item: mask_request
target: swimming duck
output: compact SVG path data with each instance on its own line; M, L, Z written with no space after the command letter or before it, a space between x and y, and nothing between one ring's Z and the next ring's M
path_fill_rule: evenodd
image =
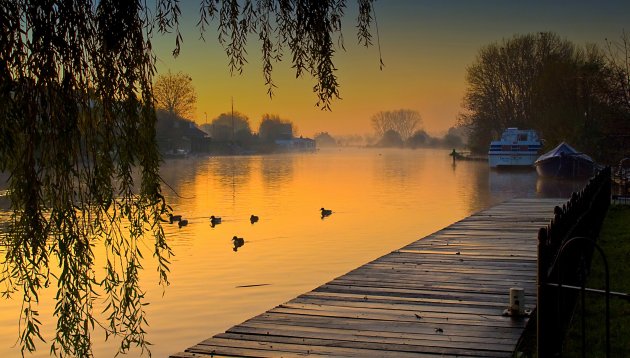
M173 215L169 213L169 223L172 224L174 223L172 222L180 221L182 217L181 215Z
M210 218L210 222L212 227L214 227L216 225L221 223L222 219L219 217L215 217L213 214Z
M319 209L321 210L321 214L322 218L326 217L332 214L332 210L327 209L323 208Z
M178 223L179 228L184 227L182 226L187 226L188 224L188 220L186 219L180 219Z
M232 240L233 242L234 248L233 246L233 251L237 251L239 247L243 246L245 242L245 240L236 236L233 236Z
M251 215L250 217L250 221L252 225L253 224L259 221L259 217L255 215Z

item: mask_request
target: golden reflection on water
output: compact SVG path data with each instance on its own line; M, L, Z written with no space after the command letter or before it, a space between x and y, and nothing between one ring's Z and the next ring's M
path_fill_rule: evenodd
M534 171L502 172L491 171L485 162L453 162L445 150L328 149L312 154L193 158L166 161L162 168L162 176L172 190L165 186L164 191L175 212L190 222L184 227L166 224L165 229L176 254L171 263L170 287L163 291L158 285L154 262L147 260L142 276L147 295L150 328L148 338L153 344L153 356L162 357L181 350L318 286L344 273L444 227L472 213L512 197L556 196L567 197L582 185L540 181ZM17 357L20 351L11 347L16 340L19 302L5 301L0 307L0 356ZM95 357L111 357L115 343L104 343L102 335L94 334ZM41 312L49 317L52 310L54 292L50 289L42 297ZM45 338L52 338L51 318L45 318ZM48 346L41 345L36 357L48 356ZM321 207L334 210L330 216L321 218ZM210 215L223 218L221 223L211 226ZM235 252L234 235L245 240ZM103 261L103 249L96 246L97 260ZM151 257L151 243L147 241L145 257ZM252 225L249 217L254 213L260 220Z

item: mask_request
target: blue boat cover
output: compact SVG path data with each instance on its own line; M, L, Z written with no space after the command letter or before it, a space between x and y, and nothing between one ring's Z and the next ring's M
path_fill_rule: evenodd
M550 151L540 156L536 161L537 162L543 161L550 158L555 157L559 157L563 155L569 155L577 157L592 163L594 162L591 157L583 153L579 152L572 147L568 144L562 141L559 145Z

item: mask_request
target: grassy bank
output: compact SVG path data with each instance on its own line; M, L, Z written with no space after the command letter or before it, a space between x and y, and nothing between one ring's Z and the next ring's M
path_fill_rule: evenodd
M608 213L598 242L605 253L608 262L610 273L610 285L611 291L630 293L630 206L611 206ZM586 294L585 306L586 310L586 357L605 357L605 300L603 295L597 294ZM611 319L610 329L611 348L611 357L630 357L630 302L614 297L610 299ZM565 349L563 357L582 357L581 319L580 315L581 307L579 303L565 343ZM587 287L601 289L605 288L604 262L596 252L593 259Z
M610 283L611 291L630 293L630 229L630 206L611 206L605 219L598 243L605 252L610 272ZM586 293L586 358L605 357L605 301L603 295ZM611 298L611 357L630 357L630 302L617 298ZM563 357L582 357L581 305L578 303L571 327L565 341ZM536 357L536 319L534 315L530 321L517 350L522 353L518 357ZM605 286L604 266L601 258L596 252L593 258L587 287L604 290Z

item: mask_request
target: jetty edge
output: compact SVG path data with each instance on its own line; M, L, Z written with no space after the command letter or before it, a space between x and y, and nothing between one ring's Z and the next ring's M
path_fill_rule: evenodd
M433 357L437 354L447 357L511 357L529 320L528 313L536 307L537 277L537 235L540 228L548 223L554 215L553 208L567 199L513 199L477 213L366 264L270 310L171 356L175 358L204 357L267 357L313 355L349 357ZM512 288L522 289L524 300L521 304L523 315L506 315L510 300L509 293Z

